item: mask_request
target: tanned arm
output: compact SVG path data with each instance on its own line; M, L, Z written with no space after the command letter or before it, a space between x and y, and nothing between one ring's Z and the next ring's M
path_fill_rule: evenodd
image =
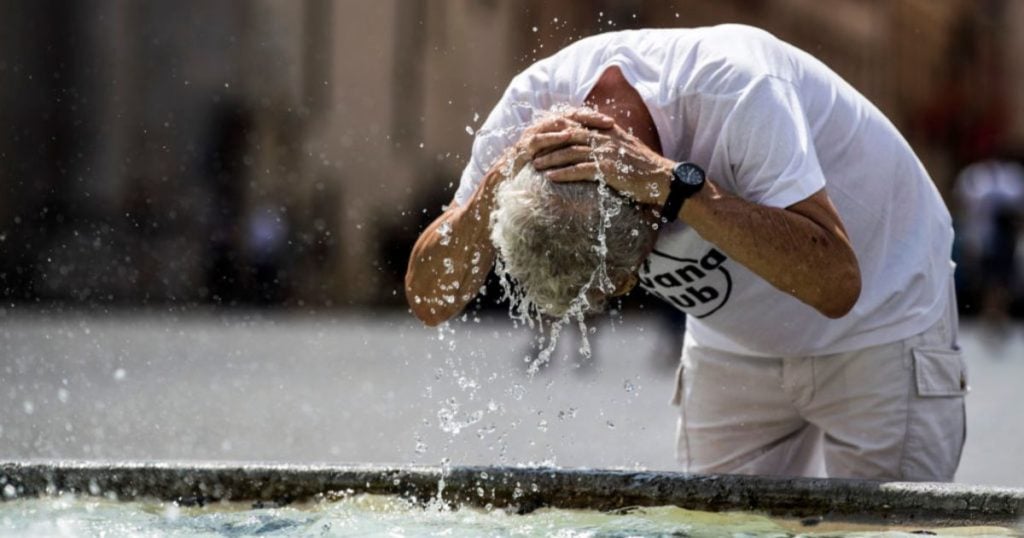
M466 205L461 206L453 205L425 229L413 247L405 279L407 301L414 315L428 325L435 326L455 316L473 299L484 282L494 262L495 250L489 238L489 223L494 204L494 195L502 179L502 167L509 164L503 159L488 172Z
M801 201L784 209L757 205L722 191L712 182L707 182L704 189L685 202L679 217L697 231L703 238L719 247L729 256L766 280L780 290L811 306L829 318L841 318L852 309L860 295L861 279L858 262L838 214L824 189Z

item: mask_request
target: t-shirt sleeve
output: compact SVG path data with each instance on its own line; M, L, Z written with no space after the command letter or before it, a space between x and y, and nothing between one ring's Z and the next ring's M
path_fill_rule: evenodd
M465 205L482 180L485 174L502 154L514 144L531 120L534 107L518 98L514 81L499 101L475 135L470 158L462 173L459 186L456 191L453 201L458 205Z
M825 178L818 160L809 123L795 88L790 82L771 77L765 77L755 82L739 99L724 125L723 134L729 160L735 179L736 194L747 200L763 205L775 207L786 207L807 198L825 186Z

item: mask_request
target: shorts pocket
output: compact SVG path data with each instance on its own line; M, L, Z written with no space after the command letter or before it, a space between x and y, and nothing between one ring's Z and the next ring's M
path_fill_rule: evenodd
M943 397L962 396L968 392L967 374L961 351L956 349L925 347L912 349L915 371L917 392L919 397Z

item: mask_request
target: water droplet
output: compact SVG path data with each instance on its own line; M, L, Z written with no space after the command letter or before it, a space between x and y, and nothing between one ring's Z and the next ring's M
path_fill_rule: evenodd
M180 516L180 507L175 503L166 503L163 513L163 517L168 520L173 521L177 520Z
M448 245L451 240L451 235L452 227L449 221L445 221L438 227L437 232L440 237L439 243L442 245ZM450 260L446 259L446 267Z

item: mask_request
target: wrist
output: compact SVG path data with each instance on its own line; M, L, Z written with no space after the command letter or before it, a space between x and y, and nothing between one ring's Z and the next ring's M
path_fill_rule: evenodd
M654 199L649 203L658 209L663 208L668 199L673 177L673 168L675 163L666 159L657 169L654 175L654 182L651 189Z
M705 173L701 167L691 162L683 161L675 164L671 171L672 176L666 199L660 210L662 218L669 222L675 221L679 216L687 199L697 194L703 189L706 180Z

